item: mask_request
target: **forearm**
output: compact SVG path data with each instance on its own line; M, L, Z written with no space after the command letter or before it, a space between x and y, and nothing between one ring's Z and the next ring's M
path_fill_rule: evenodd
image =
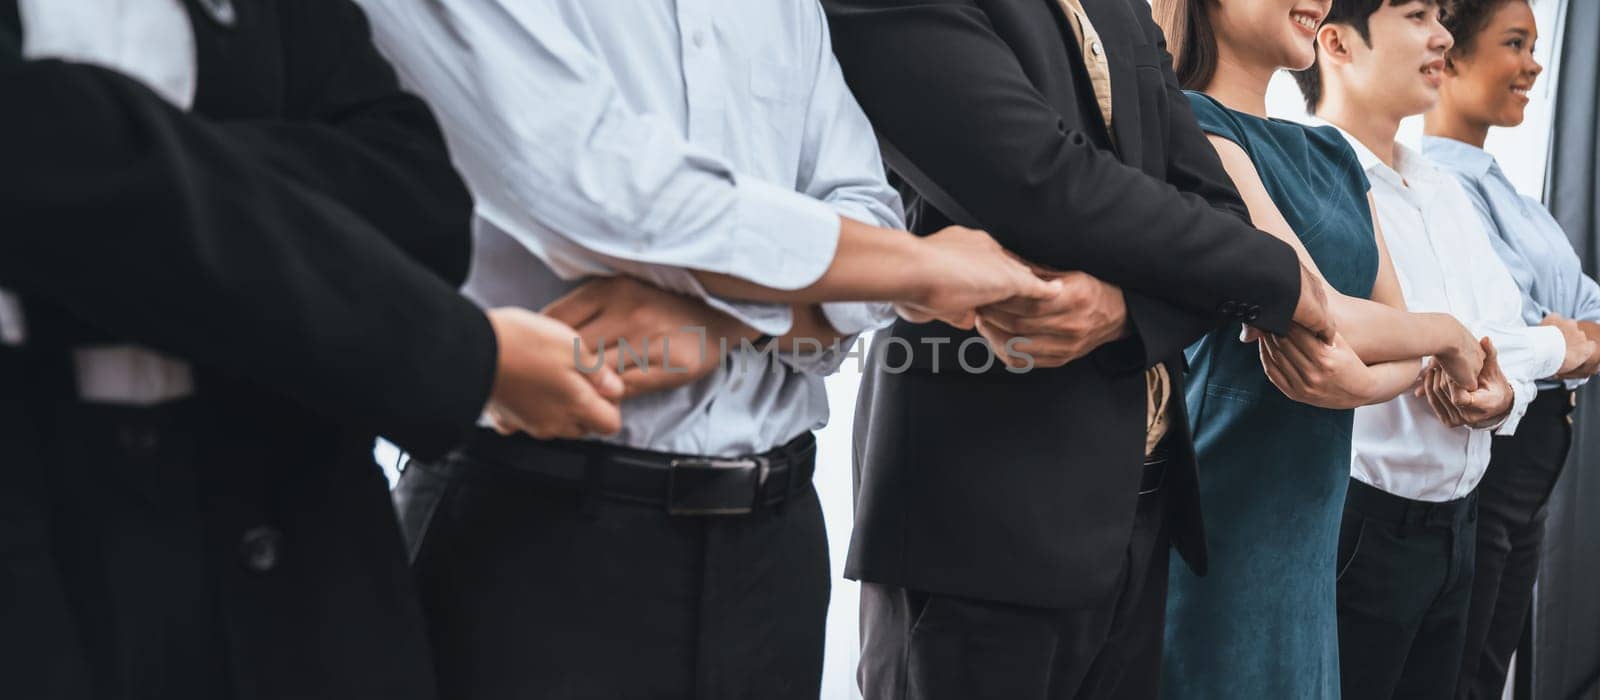
M1330 293L1330 304L1341 333L1359 357L1369 365L1445 354L1454 351L1456 339L1463 337L1463 326L1450 315L1441 313L1413 313L1368 300Z
M1422 369L1422 362L1417 359L1398 360L1367 366L1368 378L1367 401L1362 405L1373 405L1389 401L1414 387Z
M733 275L695 270L695 277L708 291L721 297L751 301L805 304L839 301L902 301L914 299L924 291L927 271L918 264L920 255L916 238L910 233L875 227L842 217L839 238L833 259L821 277L808 286L792 290L783 290L764 286Z
M1064 127L1063 115L1040 95L1006 41L988 24L978 3L962 0L887 3L873 0L831 0L826 3L835 36L834 48L854 91L879 134L890 165L931 204L958 224L988 230L1003 247L1034 263L1064 270L1080 270L1130 291L1137 291L1220 321L1219 308L1243 304L1259 307L1258 325L1274 332L1286 332L1301 289L1293 251L1201 198L1120 162L1112 152L1095 147L1085 133ZM1170 104L1173 122L1193 136L1191 147L1207 147L1181 99ZM1224 178L1213 153L1209 170L1193 177ZM928 60L929 51L940 53L940 60Z

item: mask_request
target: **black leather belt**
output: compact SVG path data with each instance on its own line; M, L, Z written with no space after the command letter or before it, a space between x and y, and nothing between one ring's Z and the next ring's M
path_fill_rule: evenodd
M552 482L617 500L664 507L670 514L683 516L738 515L752 513L757 507L774 506L810 488L815 462L815 439L809 432L763 454L729 458L686 455L640 450L593 442L537 440L523 435L507 437L482 429L471 438L467 446L450 457L446 464L454 473L468 479L513 479Z

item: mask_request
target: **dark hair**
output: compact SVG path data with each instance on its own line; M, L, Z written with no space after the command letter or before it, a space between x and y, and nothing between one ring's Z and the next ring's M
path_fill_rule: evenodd
M1174 60L1173 68L1182 89L1202 90L1211 80L1216 70L1218 59L1217 41L1208 12L1209 0L1151 0L1154 18L1166 37L1168 49Z
M1441 22L1456 40L1447 54L1447 61L1453 57L1469 55L1477 37L1487 26L1494 13L1503 6L1512 2L1526 2L1530 0L1441 0Z
M1329 13L1322 24L1345 24L1354 28L1362 40L1370 45L1370 18L1385 5L1385 0L1333 0ZM1315 112L1323 97L1323 89L1320 70L1320 59L1314 59L1313 64L1306 69L1292 73L1303 94L1308 111ZM1387 0L1388 5L1399 5L1410 0ZM1438 4L1438 0L1424 0L1430 4Z

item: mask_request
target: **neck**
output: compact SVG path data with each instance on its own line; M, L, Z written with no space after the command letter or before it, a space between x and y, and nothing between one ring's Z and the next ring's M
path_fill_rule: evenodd
M1214 75L1203 91L1230 109L1263 118L1267 118L1266 99L1267 88L1277 67L1265 66L1254 66L1243 60L1227 45L1219 42L1218 62Z
M1316 111L1317 116L1341 128L1370 150L1386 165L1392 169L1397 169L1397 152L1396 137L1403 115L1390 114L1375 106L1362 104L1342 91L1335 90L1326 92Z
M1448 109L1442 105L1436 107L1425 115L1424 132L1428 135L1456 140L1480 148L1484 147L1489 129L1488 123L1478 123L1465 117L1455 110Z

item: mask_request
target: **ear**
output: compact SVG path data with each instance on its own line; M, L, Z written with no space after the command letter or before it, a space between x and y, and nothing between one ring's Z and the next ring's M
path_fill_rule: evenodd
M1333 23L1326 23L1318 30L1316 41L1320 60L1328 64L1346 64L1352 60L1351 44L1352 40L1360 40L1354 28L1348 25Z

